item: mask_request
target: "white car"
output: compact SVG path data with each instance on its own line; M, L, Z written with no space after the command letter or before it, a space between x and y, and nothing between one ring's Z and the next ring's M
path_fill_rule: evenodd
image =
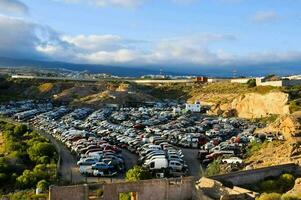
M242 164L243 162L243 160L237 157L233 157L226 159L222 159L222 163L233 164Z

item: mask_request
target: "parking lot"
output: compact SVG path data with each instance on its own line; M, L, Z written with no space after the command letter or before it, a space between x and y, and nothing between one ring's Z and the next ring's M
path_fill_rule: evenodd
M104 178L113 179L124 178L125 171L137 164L150 171L154 177L170 177L190 175L197 177L201 175L201 168L204 168L215 159L222 158L223 164L242 164L242 159L246 145L251 141L258 140L258 136L254 135L254 131L258 126L245 120L234 118L209 117L196 113L185 112L185 105L180 105L156 103L147 107L106 108L98 110L94 110L90 108L72 108L64 106L55 106L50 102L38 102L30 101L13 102L0 106L0 115L12 118L17 121L29 123L32 127L39 129L56 145L60 152L62 161L61 172L63 179L75 182L88 181L94 182Z

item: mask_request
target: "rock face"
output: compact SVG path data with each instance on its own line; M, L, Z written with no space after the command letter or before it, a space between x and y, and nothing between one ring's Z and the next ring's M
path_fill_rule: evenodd
M269 132L280 133L284 136L286 140L298 140L301 135L301 111L290 114L284 115L277 119L274 123L270 124L267 128L263 129L262 132Z
M287 105L289 99L289 95L285 93L281 92L272 92L266 94L252 93L248 93L235 98L232 102L223 104L219 104L213 107L211 111L212 114L223 115L228 117L235 116L248 119L266 117L272 114L281 115L290 114L289 105Z

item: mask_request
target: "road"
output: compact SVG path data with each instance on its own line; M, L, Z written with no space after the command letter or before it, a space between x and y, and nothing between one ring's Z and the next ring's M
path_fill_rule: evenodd
M189 175L193 176L197 179L200 178L201 174L201 165L199 160L197 159L198 149L192 149L182 148L182 152L184 156L184 160L185 160L189 168Z
M55 138L48 134L43 132L44 131L39 131L40 134L45 137L49 139L51 143L55 146L57 150L60 155L60 162L59 173L61 176L61 180L65 181L69 181L73 183L76 183L84 181L84 177L80 174L78 168L76 164L77 161L75 156L72 155L69 149L68 149L62 144L55 139Z

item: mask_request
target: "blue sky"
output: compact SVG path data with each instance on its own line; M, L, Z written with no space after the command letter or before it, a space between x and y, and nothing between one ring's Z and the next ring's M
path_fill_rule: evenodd
M6 57L37 58L82 63L102 64L124 66L167 66L174 67L186 65L191 68L217 66L224 67L235 66L294 65L301 63L301 0L0 0L0 29L7 30L0 34L0 53ZM15 30L19 30L18 34L9 34ZM9 45L11 39L13 45Z

